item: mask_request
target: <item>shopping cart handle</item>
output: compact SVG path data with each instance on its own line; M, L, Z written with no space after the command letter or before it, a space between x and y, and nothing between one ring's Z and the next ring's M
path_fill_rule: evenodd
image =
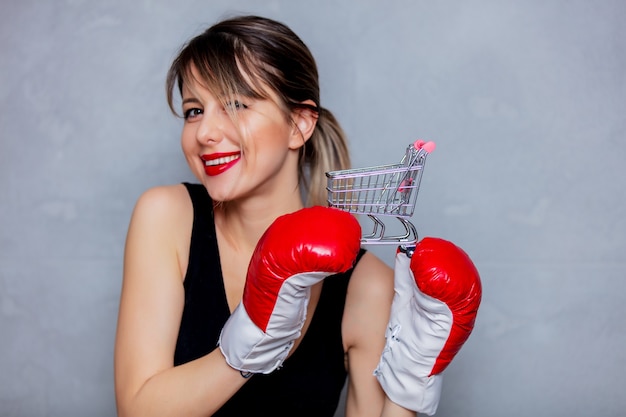
M413 146L414 146L416 150L423 149L427 152L430 153L436 148L435 142L431 141L426 141L419 139L418 140L414 142Z

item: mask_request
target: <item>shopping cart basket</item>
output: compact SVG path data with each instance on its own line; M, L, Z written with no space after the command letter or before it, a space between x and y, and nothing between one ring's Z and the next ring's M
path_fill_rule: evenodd
M361 240L363 244L414 244L418 239L418 234L416 228L408 219L413 215L425 162L428 154L434 150L436 143L419 140L407 146L406 152L400 163L387 165L327 172L328 205L351 213L367 215L373 222L372 233L364 234ZM386 234L387 228L380 216L391 216L399 220L402 228L400 233Z

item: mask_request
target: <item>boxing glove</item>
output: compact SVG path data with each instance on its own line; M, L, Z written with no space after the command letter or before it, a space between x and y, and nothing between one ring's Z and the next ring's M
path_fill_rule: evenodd
M374 374L390 400L410 410L430 415L436 413L441 393L443 372L471 334L482 297L482 289L479 274L470 258L461 248L446 240L435 238L425 238L417 244L411 257L399 250L396 255L394 275L394 295L389 323L386 333L386 345Z
M349 213L332 208L317 206L300 210L277 218L259 240L249 264L242 300L224 325L219 338L219 346L228 364L243 373L270 373L283 363L301 332L306 316L311 287L328 276L346 271L353 266L360 247L361 229L357 220Z

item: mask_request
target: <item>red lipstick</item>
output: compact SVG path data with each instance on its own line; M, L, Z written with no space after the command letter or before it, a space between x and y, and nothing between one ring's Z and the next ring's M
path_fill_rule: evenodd
M204 155L201 156L205 166L205 173L209 176L215 176L220 174L224 172L230 168L234 165L239 161L241 156L241 152L237 151L238 152L220 153L216 153Z

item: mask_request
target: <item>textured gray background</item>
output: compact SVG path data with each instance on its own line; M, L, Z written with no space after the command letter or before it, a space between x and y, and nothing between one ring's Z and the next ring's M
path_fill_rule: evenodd
M422 235L440 236L457 242L474 258L483 278L484 300L473 336L448 370L438 416L619 416L626 410L626 323L626 201L624 187L626 91L626 3L622 0L436 1L186 1L0 0L0 416L114 416L112 355L126 226L136 198L146 187L191 179L178 145L180 124L166 109L163 83L168 64L181 43L207 25L234 12L254 12L286 21L309 45L320 63L323 105L336 112L350 137L355 167L397 162L407 144L420 137L436 140L438 147L429 159L414 220ZM391 263L393 248L377 249Z

